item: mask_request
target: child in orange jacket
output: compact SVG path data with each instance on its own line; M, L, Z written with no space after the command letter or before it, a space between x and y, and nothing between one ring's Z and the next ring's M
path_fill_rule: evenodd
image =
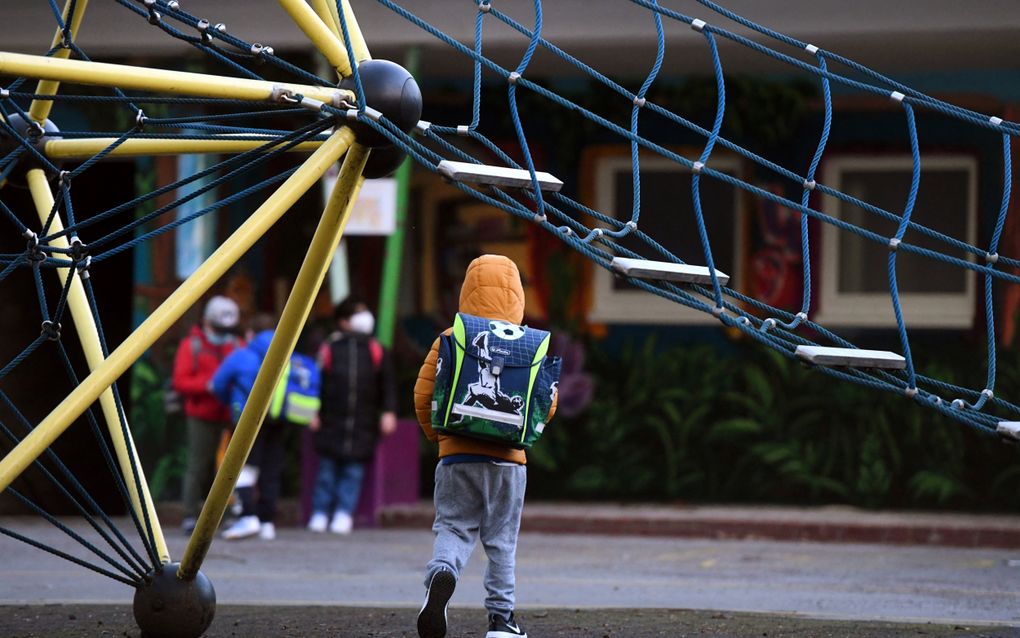
M434 498L436 513L433 529L435 540L432 560L428 563L425 584L427 590L426 599L417 621L420 638L443 638L447 628L446 609L460 574L478 539L482 541L488 560L484 581L487 592L485 603L489 616L488 638L519 638L528 636L514 618L515 586L515 554L526 485L526 455L524 451L477 439L436 434L431 427L431 413L439 343L437 339L422 365L414 390L417 417L427 439L439 442L439 462L436 469ZM521 325L524 315L524 293L517 265L504 255L484 255L472 261L467 270L460 296L459 312ZM555 411L555 398L546 422L551 419Z

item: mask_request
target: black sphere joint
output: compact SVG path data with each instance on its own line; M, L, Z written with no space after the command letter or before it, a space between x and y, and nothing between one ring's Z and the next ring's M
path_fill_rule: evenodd
M198 638L208 629L215 615L216 597L212 583L200 571L192 581L177 578L179 563L169 563L161 566L159 570L148 574L146 580L136 591L133 604L134 616L144 638Z
M374 179L387 177L393 174L400 166L406 158L406 154L403 150L393 145L373 149L370 153L362 174L367 179Z
M8 176L9 183L16 186L27 187L27 181L25 176L28 170L34 168L43 168L42 162L33 154L23 147L20 141L10 134L6 127L0 127L0 159L18 149L23 149L15 167ZM60 137L58 127L48 119L41 125L33 121L28 121L18 113L13 113L7 116L7 124L17 132L18 136L25 138L42 155L46 141ZM53 161L55 165L59 166L59 162ZM56 177L48 173L49 178Z
M416 82L409 72L398 64L384 60L366 60L359 64L358 71L367 106L378 111L405 133L410 131L420 120L422 108L422 98L420 90ZM358 143L373 148L390 145L390 141L386 137L364 122L351 122L350 125L354 132ZM340 82L340 88L356 92L357 87L352 74Z

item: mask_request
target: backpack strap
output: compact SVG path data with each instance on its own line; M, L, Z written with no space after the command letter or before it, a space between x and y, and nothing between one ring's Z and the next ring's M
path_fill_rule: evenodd
M384 353L383 346L374 338L370 338L369 343L369 349L373 366L376 371L380 370Z
M203 346L201 337L193 334L190 338L190 344L192 359L192 374L197 374L198 370L198 358Z

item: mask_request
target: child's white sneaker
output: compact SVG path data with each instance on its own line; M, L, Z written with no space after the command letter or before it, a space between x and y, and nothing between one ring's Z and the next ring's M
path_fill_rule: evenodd
M353 521L350 515L346 512L338 511L334 515L329 527L330 532L341 535L347 535L351 533L353 526Z
M261 527L258 516L244 516L239 519L230 527L222 533L222 538L226 540L235 540L249 537L260 533Z
M260 523L259 538L263 540L275 540L276 536L275 527L274 523L270 522Z
M312 514L307 527L309 531L316 533L323 533L326 531L329 524L329 517L324 513L316 512Z

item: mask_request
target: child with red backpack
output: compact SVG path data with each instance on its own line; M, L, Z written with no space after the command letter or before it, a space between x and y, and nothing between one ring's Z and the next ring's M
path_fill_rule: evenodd
M336 306L334 317L337 329L319 349L318 363L322 376L320 413L311 425L314 434L314 445L318 458L318 470L313 492L312 513L308 526L310 531L350 534L353 524L353 514L357 506L366 464L373 456L380 434L387 436L396 430L396 411L397 395L393 369L389 355L371 335L374 329L374 318L365 303L355 297L349 297Z

